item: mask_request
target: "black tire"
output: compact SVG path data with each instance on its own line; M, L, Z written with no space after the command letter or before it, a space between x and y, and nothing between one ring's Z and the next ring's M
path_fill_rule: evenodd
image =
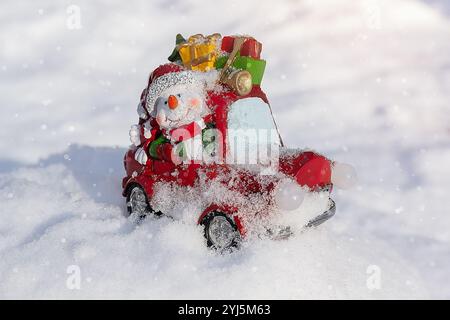
M241 237L237 227L233 220L227 215L221 212L215 211L210 213L204 217L201 223L204 227L204 235L207 241L208 247L212 248L220 252L231 251L239 247L241 241Z
M157 212L153 210L149 204L148 198L146 193L142 187L136 184L130 186L127 193L127 211L130 216L133 215L140 219L143 219L151 215L160 216L162 212Z

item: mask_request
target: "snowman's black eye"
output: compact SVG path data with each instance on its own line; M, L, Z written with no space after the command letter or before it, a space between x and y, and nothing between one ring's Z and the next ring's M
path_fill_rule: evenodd
M181 97L181 94L177 94L178 97Z
M166 104L164 105L167 105L167 101L163 102Z

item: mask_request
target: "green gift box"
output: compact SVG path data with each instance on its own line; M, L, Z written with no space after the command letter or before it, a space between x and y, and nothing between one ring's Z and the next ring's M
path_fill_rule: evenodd
M232 66L237 69L247 70L252 76L252 84L257 85L261 84L265 69L266 64L266 60L256 59L245 56L237 56L233 62ZM229 56L222 56L217 58L215 68L219 69L223 68Z

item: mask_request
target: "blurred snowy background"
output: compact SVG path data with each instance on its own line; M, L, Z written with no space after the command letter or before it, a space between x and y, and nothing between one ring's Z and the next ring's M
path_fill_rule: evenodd
M450 188L450 7L447 0L360 0L224 1L26 1L2 0L0 10L0 298L418 298L450 298L450 210L446 202ZM251 34L264 44L262 55L268 62L263 84L285 142L292 147L310 147L337 160L354 164L359 174L359 185L354 190L334 193L338 208L336 216L320 228L285 242L250 242L237 254L220 257L204 248L201 231L193 225L165 220L147 221L138 227L125 218L120 183L123 174L122 157L128 145L128 128L137 121L136 104L150 72L170 55L177 32L187 35L198 33ZM79 267L82 282L78 291L65 285L73 266ZM373 276L380 275L380 286L370 286Z

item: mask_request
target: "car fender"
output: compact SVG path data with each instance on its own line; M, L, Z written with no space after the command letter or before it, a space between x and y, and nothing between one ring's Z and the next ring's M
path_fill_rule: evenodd
M314 157L300 167L295 176L297 182L302 186L307 186L313 190L320 187L331 184L331 162L326 158L322 156L318 155L314 155Z
M126 197L129 189L132 185L137 185L143 188L149 200L152 197L153 193L154 180L151 177L142 175L137 175L139 176L128 178L124 178L123 185L123 196Z
M202 220L209 214L214 211L219 211L231 217L235 223L238 230L241 235L241 236L245 236L245 229L241 221L241 220L236 213L238 211L236 207L225 205L212 204L206 208L202 213L199 218L197 222L199 224L201 224Z

